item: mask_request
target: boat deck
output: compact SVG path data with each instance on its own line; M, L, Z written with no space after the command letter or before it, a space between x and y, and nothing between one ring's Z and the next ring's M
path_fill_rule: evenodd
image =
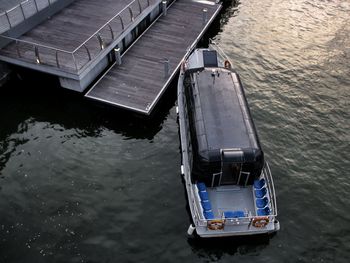
M159 20L146 31L141 37L126 53L122 58L122 65L115 64L87 93L85 96L91 99L103 102L138 112L144 114L149 115L160 97L176 73L183 59L188 56L212 21L221 9L221 4L217 4L213 1L187 0L176 0L169 8L166 16L161 16ZM165 60L169 60L169 72L166 71ZM203 9L206 9L206 15L203 15Z
M229 211L233 211L238 210L246 212L252 215L256 215L255 209L253 191L252 186L244 188L232 186L221 186L218 188L209 188L207 189L211 203L213 212L216 218L221 218L224 212Z

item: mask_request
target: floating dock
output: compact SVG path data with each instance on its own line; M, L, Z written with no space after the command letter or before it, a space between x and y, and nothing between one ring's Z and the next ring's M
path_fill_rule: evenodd
M126 53L121 60L121 65L115 63L111 69L89 90L85 96L89 98L145 114L150 114L159 99L175 75L185 57L191 52L221 7L213 2L203 1L177 1L172 4L165 16L161 16L159 20L144 33Z
M12 10L19 9L22 13L22 20L26 17L21 10L25 10L25 4L34 4L41 8L40 12L48 17L41 22L37 19L30 19L25 23L28 28L27 32L17 36L19 31L15 27L21 27L21 23L10 27L7 32L0 35L0 60L6 62L57 76L62 87L84 93L88 89L85 96L90 99L149 115L175 75L184 58L192 51L221 9L222 5L212 0L176 0L172 1L150 0L104 0L103 2L92 0L46 0L47 5L37 5L45 0L29 0L20 3ZM0 17L1 22L1 17L11 21L8 14L4 13ZM0 28L5 28L2 23Z

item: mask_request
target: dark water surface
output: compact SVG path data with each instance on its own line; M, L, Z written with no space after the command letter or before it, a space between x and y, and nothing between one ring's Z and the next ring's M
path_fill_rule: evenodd
M187 211L184 187L179 173L180 161L178 130L175 109L175 91L169 92L160 108L160 113L149 123L124 112L100 108L69 92L63 91L50 79L15 80L2 89L0 97L0 262L227 262L348 262L350 255L350 181L349 177L350 161L350 1L282 0L261 1L255 0L242 0L238 6L231 5L222 15L220 32L214 37L233 61L242 78L261 141L271 166L275 181L281 230L272 237L239 238L210 241L187 238L186 231L191 219Z

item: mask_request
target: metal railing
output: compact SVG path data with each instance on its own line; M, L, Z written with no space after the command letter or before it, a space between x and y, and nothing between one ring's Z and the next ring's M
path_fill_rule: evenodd
M116 40L116 38L122 34L142 12L150 6L152 2L156 2L161 0L133 0L119 12L110 19L81 44L72 51L65 50L54 47L36 43L29 41L3 36L0 36L0 38L5 39L7 46L12 43L16 51L15 53L18 58L25 60L29 60L34 63L52 66L68 72L77 72L96 57L105 49ZM58 0L44 0L46 1L50 1L51 3ZM42 1L40 0L26 0L29 1Z
M264 172L266 182L268 187L266 188L268 189L271 202L271 213L273 216L277 216L277 206L275 189L273 180L270 168L268 162L265 162L265 164L263 170L263 174Z
M233 64L229 57L225 52L214 40L210 38L209 41L209 47L210 47L217 51L217 52L222 59L225 60L229 61L232 66ZM224 61L220 61L222 62L223 65L224 63Z
M277 211L277 206L275 189L271 172L268 162L265 162L265 164L262 171L264 177L266 181L268 191L270 202L270 211L271 211L269 215L265 216L269 218L269 222L274 222L275 216L276 218L278 214ZM247 216L238 218L229 219L231 218L215 218L215 220L222 220L223 224L226 225L230 225L251 224L254 218L260 218L260 216L250 215ZM200 226L206 226L208 222L210 222L211 221L206 219L201 216L200 215L198 221L197 219L197 224ZM194 205L194 206L201 204L199 203L201 202L197 200L197 205L193 199ZM200 212L196 211L196 215Z
M59 0L25 0L10 9L5 11L0 14L0 33L3 33L7 31L16 26L24 21L28 18L34 15L44 9L48 7Z

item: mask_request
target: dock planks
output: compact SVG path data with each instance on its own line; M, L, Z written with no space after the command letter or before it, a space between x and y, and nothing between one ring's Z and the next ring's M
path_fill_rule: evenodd
M60 70L72 73L74 73L89 61L88 54L83 46L75 53L76 67L72 58L69 52L72 52L83 43L112 18L132 2L131 9L135 17L139 12L138 1L128 0L105 0L101 1L91 0L77 0L70 5L54 15L47 20L20 37L18 43L12 42L0 50L0 56L4 61L8 61L2 58L10 58L29 63L35 64L37 59L35 53L34 45L28 43L33 43L39 45L38 51L40 56L41 64L48 66L57 67L56 54L56 49L68 52L58 52L58 57L60 66ZM88 48L91 55L94 58L96 54L100 53L101 48L96 36L86 43L86 47ZM121 24L118 19L110 24L113 30L114 35L117 36L123 32ZM121 14L125 28L134 23L129 14L130 13L126 11ZM107 30L100 33L103 40L108 45L112 40L111 33ZM150 5L155 4L157 0L138 0L143 10L147 7L147 2L149 1ZM5 2L0 0L0 4Z
M213 1L189 0L176 0L168 10L166 16L163 16L143 34L140 38L126 53L122 58L122 64L113 66L85 95L88 98L131 110L144 114L149 115L160 97L176 73L182 61L190 52L189 48L195 46L199 39L221 8L221 4L217 4ZM165 76L164 63L165 58L169 60L170 75ZM207 9L207 22L203 24L203 8Z

